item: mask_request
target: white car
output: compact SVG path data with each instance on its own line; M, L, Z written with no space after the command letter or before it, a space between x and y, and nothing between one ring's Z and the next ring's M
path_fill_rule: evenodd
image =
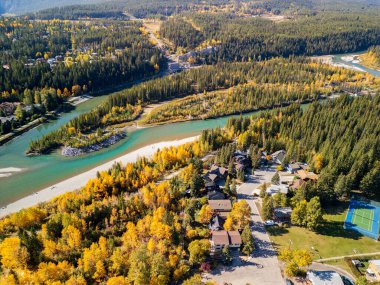
M275 222L272 220L268 220L264 222L264 225L267 226L271 226L275 225Z

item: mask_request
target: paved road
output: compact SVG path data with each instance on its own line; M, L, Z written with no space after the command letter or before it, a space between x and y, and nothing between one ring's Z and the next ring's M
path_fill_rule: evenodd
M256 243L256 247L252 256L247 263L241 263L239 259L235 258L234 264L225 270L218 269L210 274L204 275L210 280L214 280L218 282L217 284L230 283L234 285L246 285L247 283L253 285L281 285L285 284L281 274L279 265L275 250L272 246L268 235L266 232L257 208L254 203L252 192L259 185L268 179L270 180L274 173L270 173L261 171L257 171L256 175L251 179L239 187L238 192L238 199L243 199L247 201L251 208L251 218L253 222L253 233ZM258 268L257 265L262 265L264 268Z

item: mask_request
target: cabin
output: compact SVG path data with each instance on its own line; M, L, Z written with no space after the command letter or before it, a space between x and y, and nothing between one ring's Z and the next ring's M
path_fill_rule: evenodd
M237 231L229 231L222 230L218 231L212 231L212 237L210 242L211 244L211 252L217 252L222 250L226 245L230 247L232 249L237 249L241 247L242 243L241 237L239 232Z
M205 183L205 190L209 192L210 191L215 191L219 190L219 186L213 181L209 181Z
M287 224L291 222L291 218L292 210L290 207L286 207L282 208L275 208L274 210L273 217L275 221L279 223L283 223Z
M232 206L231 201L227 199L222 199L224 200L209 200L208 202L210 207L213 212L218 213L225 212L229 212L232 210Z
M287 195L289 190L289 186L285 185L273 185L273 184L267 188L266 191L268 195L273 195L279 193L281 193Z
M313 172L309 172L305 170L299 170L298 172L297 170L297 175L304 181L312 181L314 182L318 180L319 176Z
M226 197L226 195L222 192L218 190L212 190L214 191L209 191L207 194L208 201L209 200L224 200Z
M213 231L218 231L223 230L223 226L225 221L220 215L216 214L211 218L209 226L209 229Z
M283 164L286 154L286 151L284 150L281 150L277 151L271 154L271 158L272 162L280 165Z
M367 274L372 277L373 277L377 280L375 281L380 281L380 260L369 260L368 265Z

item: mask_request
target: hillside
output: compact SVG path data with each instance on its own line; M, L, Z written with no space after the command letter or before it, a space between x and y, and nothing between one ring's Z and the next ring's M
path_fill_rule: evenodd
M2 0L0 3L0 14L4 14L6 13L19 15L24 13L37 11L43 9L59 6L78 4L84 4L100 2L104 2L106 1L94 0L82 0L78 1L74 0L36 0L32 1L24 0Z

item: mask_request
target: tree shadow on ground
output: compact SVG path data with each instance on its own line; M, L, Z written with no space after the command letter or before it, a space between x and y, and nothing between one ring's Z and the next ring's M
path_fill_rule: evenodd
M358 240L359 239L364 236L359 233L355 231L343 229L343 222L331 221L326 221L321 224L318 228L316 232L317 233L322 235L336 237L340 237Z
M288 233L290 231L287 228L276 225L274 226L269 227L265 230L272 236L281 236Z

